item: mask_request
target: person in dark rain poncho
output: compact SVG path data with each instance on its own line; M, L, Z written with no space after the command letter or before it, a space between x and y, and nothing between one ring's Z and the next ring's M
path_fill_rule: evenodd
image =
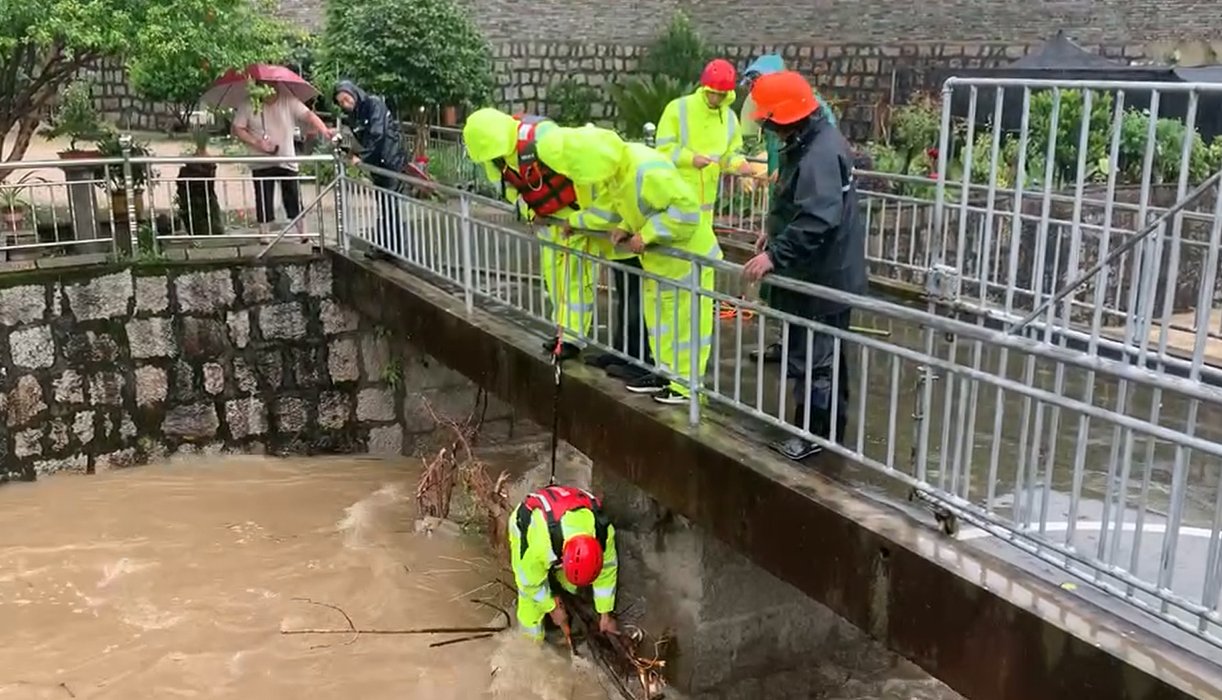
M845 138L822 114L811 86L799 73L784 71L758 77L750 92L757 109L751 117L781 138L779 165L765 230L756 243L756 255L744 266L744 278L753 282L772 272L820 286L857 294L866 292L864 220L859 213L853 174L853 155ZM849 406L848 343L842 343L837 353L834 336L813 331L808 345L807 331L796 327L788 333L787 375L796 380L793 425L803 426L809 409L809 432L824 439L844 442ZM848 330L852 309L848 304L771 286L769 303L776 309L841 330ZM801 460L821 450L817 444L795 435L772 446L791 460Z
M367 165L398 173L404 171L409 159L403 145L399 123L381 97L367 93L353 82L345 80L338 83L335 92L335 101L343 112L343 121L350 129L360 148L360 152L353 156L353 162L362 162ZM381 246L390 247L394 245L388 237L397 238L401 233L398 206L392 197L382 195L379 199ZM372 183L377 187L404 194L408 187L406 181L375 173L370 173Z

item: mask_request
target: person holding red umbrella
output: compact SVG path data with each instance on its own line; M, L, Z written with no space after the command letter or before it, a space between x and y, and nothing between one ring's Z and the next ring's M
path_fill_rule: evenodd
M231 70L221 77L203 97L202 102L236 109L232 127L233 135L247 145L252 154L295 158L297 154L294 141L295 126L301 125L329 140L334 134L304 103L320 93L289 68L258 64L241 71ZM283 207L289 220L297 219L302 209L298 181L298 164L290 160L280 163L251 168L255 184L256 213L260 235L267 235L270 222L274 220L274 200L276 184L279 180ZM251 86L255 84L269 86L271 90L252 93ZM304 224L299 221L296 226L299 233L304 233Z

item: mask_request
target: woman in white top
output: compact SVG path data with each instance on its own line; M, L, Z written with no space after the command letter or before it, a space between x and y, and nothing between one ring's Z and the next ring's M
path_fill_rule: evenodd
M264 100L261 110L256 111L248 100L236 112L232 127L232 134L246 144L254 155L271 155L295 158L294 130L296 125L309 126L308 130L330 138L332 133L315 113L290 92L277 88ZM297 181L298 165L294 161L281 164L252 168L255 190L256 212L260 235L267 235L270 222L274 220L274 198L277 180L279 181L283 206L289 221L295 219L301 212L300 188ZM303 223L299 221L296 226L299 233L304 233Z

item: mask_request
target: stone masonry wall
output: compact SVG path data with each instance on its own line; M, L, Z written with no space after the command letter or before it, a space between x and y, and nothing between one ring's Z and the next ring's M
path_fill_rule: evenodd
M114 265L0 277L0 480L25 479L60 471L92 472L134 465L175 453L408 453L436 427L424 403L427 399L440 414L459 417L469 414L477 396L470 382L409 347L393 343L390 334L373 327L332 298L331 266L324 259L310 258L255 264L247 262L124 267ZM492 400L483 420L490 431L511 415L504 405Z

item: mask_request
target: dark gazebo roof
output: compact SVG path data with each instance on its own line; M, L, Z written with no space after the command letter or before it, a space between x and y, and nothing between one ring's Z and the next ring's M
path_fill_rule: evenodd
M1054 37L1046 41L1038 51L1026 55L1009 64L1004 68L1013 69L1051 69L1055 70L1078 69L1098 69L1117 68L1125 65L1087 51L1079 46L1059 30Z

